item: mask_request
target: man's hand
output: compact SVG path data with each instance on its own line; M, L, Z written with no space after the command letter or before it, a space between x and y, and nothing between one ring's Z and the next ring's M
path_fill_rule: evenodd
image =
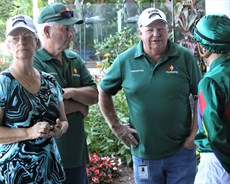
M196 145L194 143L194 138L187 137L184 144L184 147L188 149L195 149L196 147Z
M63 88L64 93L63 93L62 97L63 95L63 99L70 99L72 97L71 94L72 91L71 88Z
M130 128L129 124L118 124L118 125L111 127L111 129L118 139L122 140L129 148L132 144L135 148L138 144L138 141L133 134L137 134L137 131L134 129Z
M87 116L89 111L89 107L87 106L82 105L81 109L80 110L80 111L83 115L85 118Z

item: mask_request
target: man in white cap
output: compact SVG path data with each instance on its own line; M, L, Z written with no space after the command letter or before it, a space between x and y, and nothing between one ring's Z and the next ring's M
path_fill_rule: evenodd
M202 58L209 69L200 82L198 88L198 122L199 130L195 139L195 143L200 154L200 161L195 181L196 184L205 184L209 183L228 184L230 183L230 53L230 18L223 14L210 14L212 15L207 15L201 18L194 28L193 38L197 43L199 53Z
M136 184L151 184L156 183L167 184L165 183L173 184L178 183L193 184L196 171L196 160L194 140L197 130L196 113L193 114L195 118L192 118L192 111L189 99L190 94L193 94L196 105L197 86L201 76L200 70L192 53L187 49L172 42L168 38L168 26L165 14L160 10L153 8L148 8L143 11L138 20L138 33L141 39L139 43L121 54L116 58L108 72L99 84L99 102L101 110L110 127L116 136L123 141L126 145L131 147L133 162L135 181ZM123 124L117 115L113 103L112 96L122 89L124 90L129 108L130 115L130 120L129 125ZM197 112L195 107L193 112Z

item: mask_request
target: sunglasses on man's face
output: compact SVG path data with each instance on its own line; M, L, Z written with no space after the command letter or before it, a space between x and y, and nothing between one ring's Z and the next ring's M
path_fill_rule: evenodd
M57 14L46 17L44 21L46 21L53 18L66 18L64 19L74 17L74 15L73 11L63 11Z

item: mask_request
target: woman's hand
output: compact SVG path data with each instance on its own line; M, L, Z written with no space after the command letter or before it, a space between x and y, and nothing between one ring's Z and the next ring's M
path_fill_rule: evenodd
M58 117L56 120L56 124L52 127L54 128L51 127L50 134L51 135L57 138L59 138L66 132L68 128L68 124L67 121L61 121Z
M51 125L47 122L38 122L33 126L29 128L28 127L28 132L30 139L43 138L54 137L58 138L62 136L62 134L66 132L68 127L68 123L66 121L62 121L58 118L56 119L56 123L55 125Z
M28 134L30 138L30 139L43 138L47 138L53 136L54 133L50 130L52 130L52 126L54 125L51 125L47 122L37 122L35 125L29 128L28 129Z
M52 130L50 131L54 133L54 135L53 136L57 138L60 138L62 136L63 132L62 127L62 123L59 118L56 120L56 124L54 125Z

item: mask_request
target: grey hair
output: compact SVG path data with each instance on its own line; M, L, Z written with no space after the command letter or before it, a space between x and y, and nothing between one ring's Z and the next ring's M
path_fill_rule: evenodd
M43 45L44 39L43 39L45 35L44 33L44 29L47 25L48 26L52 28L55 28L58 23L56 22L47 22L49 23L37 24L38 36L40 39L42 45Z

